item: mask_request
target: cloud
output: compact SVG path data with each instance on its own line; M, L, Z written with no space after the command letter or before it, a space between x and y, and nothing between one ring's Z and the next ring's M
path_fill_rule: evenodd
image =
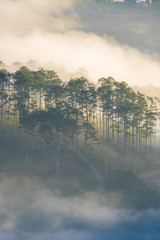
M118 198L120 204L121 196L114 193L110 199L105 195L103 199L99 199L93 192L81 195L65 196L61 193L55 190L51 190L51 186L46 182L38 177L29 176L17 176L1 173L0 176L0 230L0 238L17 240L22 239L36 240L47 239L82 240L82 239L91 240L102 240L107 238L111 239L128 239L132 237L144 239L156 239L160 232L160 224L159 226L160 213L160 209L137 210L126 209L115 204L114 203L114 198Z
M27 0L22 1L18 0L6 0L5 2L1 0L0 2L0 6L2 14L0 16L1 29L0 38L0 59L8 64L17 61L26 62L30 59L34 59L38 61L40 66L55 69L63 80L67 80L79 69L85 69L90 79L96 81L101 77L106 77L111 76L120 81L125 81L132 85L142 85L151 83L156 86L160 84L159 75L160 77L160 62L155 58L141 53L137 50L118 43L113 39L106 36L99 36L94 33L87 33L80 30L80 22L78 17L73 8L75 1L71 0L58 1L54 0Z
M33 32L63 32L76 26L76 21L75 14L64 14L63 12L72 6L73 0L55 1L57 0L40 0L42 1L34 0L22 0L24 1L16 0L6 0L5 2L1 0L0 3L0 7L1 11L0 20L1 34L8 32L14 35L18 35L19 37L23 37L29 35Z
M123 219L124 222L128 221L128 215L130 215L129 211L124 209L113 208L112 204L107 204L101 200L101 203L94 193L89 193L86 195L65 197L60 192L52 191L40 178L36 177L18 176L20 177L11 176L4 174L0 174L0 205L1 213L0 229L4 231L17 229L20 232L43 232L62 229L92 229L96 228L101 229L115 224ZM130 220L135 218L130 216Z

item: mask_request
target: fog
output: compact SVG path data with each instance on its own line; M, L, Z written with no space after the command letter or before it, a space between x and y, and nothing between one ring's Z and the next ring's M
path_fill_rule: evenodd
M37 123L33 129L27 128L24 117L24 126L17 100L10 101L11 96L10 92L7 104L3 106L3 94L1 100L0 147L0 239L7 240L19 240L23 239L30 240L100 240L113 239L124 240L130 239L155 240L160 238L160 213L159 170L155 172L143 172L146 166L148 171L150 166L159 167L159 148L153 148L154 155L151 150L148 162L147 147L143 145L142 153L132 153L132 140L126 148L126 152L112 145L112 141L107 141L107 131L101 144L82 147L82 153L74 149L74 138L71 144L70 129L66 138L69 142L60 143L64 133L54 126L54 114L46 115L53 117L53 125L50 125L50 118L45 120L45 115L37 115L39 119L44 116L44 123L42 119L42 132L38 129L41 122ZM6 67L14 72L22 63L32 68L44 67L55 70L64 81L75 76L84 75L95 82L101 77L111 76L120 81L125 81L139 89L146 84L153 84L155 90L159 86L160 66L159 55L143 53L140 48L140 43L136 40L139 36L149 38L152 44L150 26L141 24L137 21L131 30L138 36L131 40L132 36L123 35L121 31L127 18L123 18L123 10L118 5L110 6L111 13L103 12L103 6L99 10L99 5L83 5L74 0L65 0L61 1L53 0L0 0L0 58L6 65L0 63L2 67ZM99 24L103 21L108 27L99 32ZM97 16L101 16L97 21L97 26L92 26L92 19ZM83 131L79 137L79 146L83 145ZM55 136L48 137L48 125ZM127 34L130 34L131 19L127 26ZM102 122L98 123L96 118L97 129L101 129ZM113 24L116 15L123 24L117 21ZM106 22L105 13L110 21ZM100 190L100 179L103 186ZM122 131L123 143L125 138ZM138 14L143 13L141 8ZM134 19L138 16L135 12ZM132 44L135 39L136 45Z
M40 1L35 0L25 1L18 1L9 0L5 1L0 0L0 5L1 13L0 20L1 24L0 43L0 59L8 65L11 65L14 61L19 61L24 63L31 59L37 60L40 66L56 70L63 80L67 80L71 77L80 69L85 69L87 77L95 82L101 77L111 76L120 81L125 81L132 85L142 85L151 83L156 86L159 86L160 64L158 58L140 52L136 49L123 44L118 43L113 37L107 35L107 30L104 36L91 32L82 30L85 23L81 21L79 16L74 9L75 1L69 0L58 2L54 0Z
M157 209L150 209L138 211L122 207L121 204L122 199L121 194L112 193L112 198L106 198L106 195L99 199L96 193L90 192L85 194L69 196L65 196L60 192L51 189L51 186L45 184L47 183L38 177L29 177L21 175L18 176L2 173L0 175L0 207L1 211L0 232L0 237L3 239L32 239L36 240L43 239L61 239L70 240L74 239L78 240L85 239L106 239L107 236L111 239L128 239L128 237L141 237L141 239L153 239L153 230L154 232L154 239L157 239L160 232L160 226L158 222L160 218L160 211Z

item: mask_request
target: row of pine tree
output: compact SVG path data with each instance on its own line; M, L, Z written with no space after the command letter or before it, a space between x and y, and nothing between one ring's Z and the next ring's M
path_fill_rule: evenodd
M80 77L74 78L67 82L64 82L60 79L55 71L47 70L42 68L35 71L23 66L14 73L11 73L4 69L0 69L0 126L2 131L4 125L11 125L15 127L20 126L25 133L28 139L28 135L38 138L40 142L43 141L42 148L42 153L46 152L46 147L52 149L58 160L61 149L66 147L69 142L72 147L80 148L80 146L85 150L94 143L110 141L117 149L125 151L130 151L134 153L143 152L149 153L151 159L152 145L152 139L156 132L156 123L159 118L159 99L148 97L139 92L136 92L124 82L119 82L111 77L102 78L95 84L84 77ZM29 143L26 139L26 145Z

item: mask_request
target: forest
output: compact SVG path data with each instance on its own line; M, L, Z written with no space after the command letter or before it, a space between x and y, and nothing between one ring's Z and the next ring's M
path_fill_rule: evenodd
M30 152L30 146L34 146L34 148L38 148L39 154L37 157L52 158L56 159L57 169L57 173L59 173L59 160L61 152L67 149L76 149L76 151L81 151L87 155L87 151L94 150L94 146L106 145L110 144L116 151L125 152L142 155L151 163L153 152L155 155L155 148L159 143L155 144L155 137L157 133L159 114L160 100L156 97L149 97L139 92L135 91L124 82L119 82L111 77L104 78L100 78L96 84L83 77L78 77L71 79L67 82L63 82L59 77L55 71L45 69L41 68L36 71L31 70L25 66L21 66L16 72L11 73L4 69L0 69L0 130L2 134L4 128L10 129L24 136L26 148L24 157L29 158ZM157 147L157 157L159 160L159 147Z

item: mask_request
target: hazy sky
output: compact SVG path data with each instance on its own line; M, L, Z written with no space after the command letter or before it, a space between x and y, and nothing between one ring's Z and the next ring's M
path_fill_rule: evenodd
M113 37L122 44L126 44L132 47L136 47L142 51L149 53L160 53L160 44L159 40L160 36L160 30L159 26L160 18L159 11L155 9L156 5L126 4L114 4L110 5L106 4L101 4L93 5L88 6L84 6L76 9L81 18L81 22L83 23L83 30L88 31L93 31L101 35L106 34Z
M142 49L147 52L153 47L155 54L159 46L157 35L159 34L158 22L155 26L156 19L154 15L154 10L147 14L148 10L141 7L134 9L128 9L123 5L117 5L113 7L106 5L91 5L88 7L81 4L75 7L75 0L65 0L61 1L53 0L5 0L7 1L0 0L0 7L1 11L0 20L0 59L9 65L15 61L27 62L30 59L38 60L40 66L55 69L63 80L67 80L72 76L76 76L74 73L80 68L85 69L86 75L95 82L101 77L106 77L111 76L120 81L125 81L132 85L137 84L141 85L150 83L160 86L160 67L159 56L153 56L141 53L138 49Z

